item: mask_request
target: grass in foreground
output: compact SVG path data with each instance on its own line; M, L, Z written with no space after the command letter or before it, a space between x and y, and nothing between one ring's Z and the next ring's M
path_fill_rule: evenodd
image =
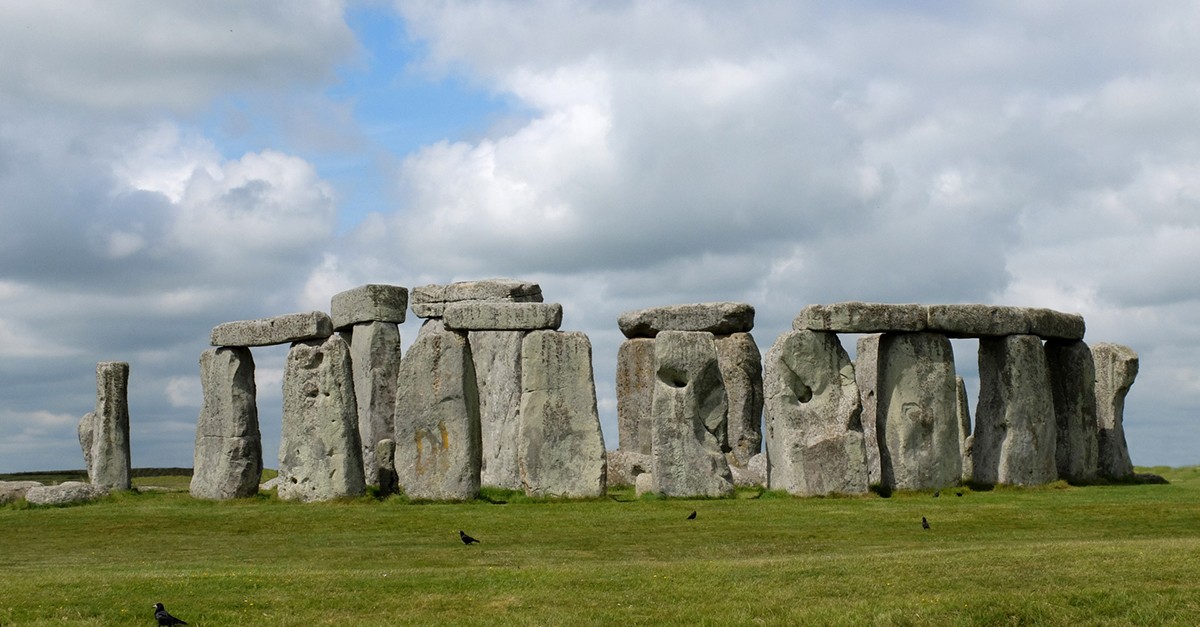
M193 625L592 624L1197 624L1200 616L1200 469L1150 469L1171 479L1172 484L1004 489L955 496L954 491L854 498L797 499L750 492L728 500L638 500L627 489L597 502L550 502L497 498L461 504L410 504L398 499L312 504L282 503L270 497L220 503L194 501L182 492L125 493L94 504L67 508L0 508L0 625L152 625L150 606L157 601ZM462 528L483 542L467 548L456 537ZM920 517L927 517L933 529L921 530Z

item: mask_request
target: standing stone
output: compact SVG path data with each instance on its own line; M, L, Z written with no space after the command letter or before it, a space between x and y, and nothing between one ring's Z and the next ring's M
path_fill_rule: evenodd
M962 481L969 481L973 478L972 465L972 448L973 440L968 398L964 378L956 375L956 412L958 420L959 449L962 462Z
M877 436L880 454L881 483L889 488L905 490L934 489L956 484L962 476L955 370L951 344L944 335L933 333L887 333L879 338L877 402Z
M652 398L655 382L655 340L650 338L626 339L619 347L617 358L616 387L619 442L620 451L650 455L652 447Z
M781 489L795 495L808 496L834 493L863 494L868 488L866 453L861 422L861 404L853 366L835 333L803 330L783 333L767 353L765 378L767 450L767 478L770 489Z
M1081 341L1050 340L1044 346L1048 363L1056 423L1056 468L1060 478L1075 482L1086 482L1095 479L1098 467L1097 414L1095 382L1096 374L1093 356L1087 345Z
M447 330L438 318L426 322L402 361L396 403L396 469L400 486L409 498L436 500L463 500L475 498L480 489L481 446L479 402L471 349L465 335Z
M396 384L401 362L401 337L397 325L391 322L373 321L353 324L348 331L342 331L342 337L349 343L357 409L357 422L362 448L362 457L364 464L364 477L369 483L374 483L378 468L374 453L375 446L380 440L392 438L394 434L394 420Z
M518 461L518 445L520 433L520 420L522 364L522 342L526 335L525 331L473 331L468 334L478 390L482 454L480 484L514 490L523 489Z
M1128 451L1123 425L1123 416L1126 397L1138 373L1139 361L1137 353L1127 346L1100 342L1091 349L1095 361L1098 435L1098 470L1100 475L1112 479L1123 479L1133 476L1133 467Z
M577 332L566 333L545 330L531 332L524 339L522 348L520 421L521 429L519 453L521 481L527 494L532 496L591 497L604 495L606 488L606 456L597 407L590 341L585 334Z
M870 334L859 338L856 345L856 360L853 364L862 407L862 420L869 484L879 484L881 480L877 428L878 404L877 399L879 338L881 334Z
M243 347L223 347L203 351L200 358L200 376L203 392L203 405L197 421L193 470L190 492L193 497L219 500L254 496L258 493L263 467L261 440L256 403L255 365L250 350Z
M652 429L653 483L655 492L667 496L723 496L732 494L734 485L725 454L729 449L727 442L727 399L717 359L714 336L709 332L662 331L655 340L656 380L652 401Z
M750 332L715 337L718 363L723 379L728 402L727 438L730 449L729 464L744 469L752 456L760 452L762 441L763 389L762 356Z
M278 496L285 500L317 501L349 496L359 496L365 492L361 441L358 431L357 406L349 346L339 336L331 336L324 340L311 340L292 344L286 359L283 382L283 411L280 450Z
M1014 335L1002 337L981 339L979 345L980 391L973 437L973 478L978 482L1024 485L1037 485L1051 482L1057 478L1055 459L1056 441L1056 423L1047 362L1040 338L1032 335Z
M80 446L85 448L84 456L91 484L114 489L127 490L131 488L130 432L128 404L127 399L129 364L124 362L99 362L96 367L97 385L97 395L93 412L85 415L79 426Z
M386 496L397 493L399 489L398 479L395 467L395 455L396 445L393 439L382 439L376 445L373 452L375 460L376 475L375 484L378 488L380 496Z

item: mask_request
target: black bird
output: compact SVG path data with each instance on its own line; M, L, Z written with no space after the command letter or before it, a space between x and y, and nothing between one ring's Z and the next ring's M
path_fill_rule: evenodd
M688 520L692 520L696 519L697 515L697 511L693 511L687 518Z
M922 528L926 530L930 530L930 526L925 517L922 517Z
M154 615L158 625L161 626L187 625L186 622L173 616L167 611L165 609L162 603L156 603L154 607L155 611Z
M460 530L459 531L460 538L464 544L469 545L473 543L479 543L479 540L476 539L467 534L464 531Z
M936 490L933 496L935 498L941 497L940 496L940 490Z
M961 491L957 491L956 494L956 496L961 497L963 496L963 492Z

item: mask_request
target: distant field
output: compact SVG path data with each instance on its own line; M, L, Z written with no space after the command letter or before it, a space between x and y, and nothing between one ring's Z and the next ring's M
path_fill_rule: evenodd
M469 504L413 504L397 498L303 505L281 502L269 495L237 502L200 502L188 497L178 474L138 478L138 486L158 485L169 490L119 494L94 504L63 508L0 507L0 625L149 625L156 600L192 625L595 624L777 624L986 625L1200 624L1200 468L1155 469L1170 485L1069 486L983 491L896 494L890 497L800 499L748 490L729 500L637 500L627 488L597 501L547 502L495 491ZM456 536L462 528L483 542L465 547Z

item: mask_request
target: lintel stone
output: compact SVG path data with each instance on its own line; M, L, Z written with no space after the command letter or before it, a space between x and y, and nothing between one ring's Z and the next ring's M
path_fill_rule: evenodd
M852 301L823 305L810 305L805 307L793 321L793 330L828 331L850 333L912 332L920 332L926 328L926 307L919 304L889 304L856 302Z
M618 318L618 326L626 338L654 337L661 331L678 331L707 332L717 335L727 335L735 333L752 331L755 312L754 307L746 303L730 302L713 302L711 303L685 304L650 308L625 312Z
M214 346L244 347L286 344L310 340L329 338L333 333L333 324L328 314L318 311L288 314L267 318L223 323L213 328L210 337L210 344Z
M408 303L408 290L404 287L380 284L367 284L335 294L331 300L331 313L332 323L335 330L345 330L358 323L367 322L382 322L401 323L405 322Z
M491 330L557 330L562 323L562 307L560 303L467 301L447 304L443 314L446 328L476 331Z
M412 292L411 307L414 314L422 318L442 318L446 304L464 301L542 302L543 298L540 285L536 283L507 279L489 279L487 280L456 282L449 284L431 284L414 288Z

